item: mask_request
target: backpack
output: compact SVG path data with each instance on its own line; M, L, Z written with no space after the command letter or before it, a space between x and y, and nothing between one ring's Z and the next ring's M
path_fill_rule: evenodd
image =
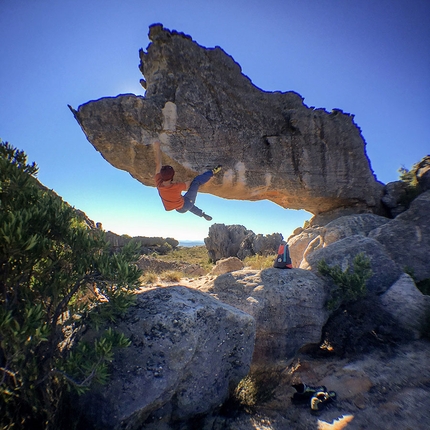
M274 262L274 268L287 269L292 269L292 262L290 257L288 245L286 244L281 244L278 249L278 253L277 257Z

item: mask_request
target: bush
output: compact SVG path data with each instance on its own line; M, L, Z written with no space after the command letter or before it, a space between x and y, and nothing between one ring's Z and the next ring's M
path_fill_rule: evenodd
M268 369L266 370L255 370L250 372L246 377L242 379L232 393L225 405L226 406L237 410L243 408L250 413L254 413L254 407L267 402L273 399L275 390L279 386L281 370Z
M187 275L180 271L176 271L170 270L168 271L166 271L160 274L160 278L165 281L170 282L178 282Z
M399 179L403 182L407 184L407 189L406 187L405 194L400 203L406 207L409 207L410 203L423 191L418 181L417 175L420 169L426 166L430 166L430 156L425 156L421 161L414 164L411 170L406 169L404 166L398 169L399 175Z
M276 258L276 254L272 255L266 256L259 255L255 255L246 257L244 260L244 265L251 268L252 269L257 270L261 270L274 267L273 266Z
M122 335L109 330L101 331L92 344L86 344L80 339L85 327L90 324L97 326L120 317L133 302L135 289L139 286L140 271L130 263L135 259L134 250L130 247L115 255L109 254L103 231L89 229L74 209L67 205L55 194L44 189L35 178L38 169L35 164L27 164L27 155L0 140L0 428L45 429L56 428L62 398L68 388L82 393L94 382L105 382L108 374L108 363L112 360L114 348L128 346L128 340Z
M342 305L346 305L366 296L366 281L372 276L372 272L370 268L370 260L362 253L356 255L353 261L353 266L352 271L349 267L343 272L339 265L331 267L322 259L318 264L318 269L321 274L330 278L334 282L334 287L330 293L329 299L327 303L327 308L332 311L338 308Z

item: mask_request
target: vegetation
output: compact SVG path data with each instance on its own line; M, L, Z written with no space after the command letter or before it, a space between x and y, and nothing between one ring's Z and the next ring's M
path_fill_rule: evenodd
M252 269L257 270L261 270L273 267L274 262L276 257L276 253L272 255L264 256L260 255L256 255L250 256L245 258L244 261L245 266L249 267Z
M425 156L419 163L415 163L411 170L406 169L404 166L399 169L399 179L407 184L406 191L401 203L407 207L409 207L410 203L420 194L421 194L422 190L418 181L417 176L419 169L430 165L430 156Z
M141 283L144 284L155 284L158 280L158 276L155 272L151 271L148 271L143 274L141 278Z
M180 271L176 271L170 270L171 271L166 271L161 274L160 277L163 280L169 282L179 282L185 275L184 273Z
M185 262L189 264L196 264L202 267L208 272L213 268L213 263L211 263L209 259L208 254L206 247L203 244L202 246L188 247L180 247L172 251L165 255L156 256L162 261L171 262Z
M279 371L275 370L258 370L252 371L244 378L240 382L232 394L232 401L246 408L251 408L257 405L268 401L272 399L276 388L279 384Z
M323 260L319 261L318 268L319 272L324 276L331 278L334 284L334 288L332 290L327 304L328 310L336 310L342 305L346 305L366 296L366 281L372 276L372 272L370 268L370 259L364 255L364 252L356 255L353 261L353 266L352 271L349 267L343 272L340 266L335 266L331 267Z
M36 179L38 169L35 164L28 164L26 154L0 141L0 428L5 429L56 429L61 409L61 403L67 390L73 390L82 393L94 382L104 383L108 377L108 366L113 357L114 347L126 347L129 342L124 336L109 329L98 330L98 335L91 344L84 342L82 336L84 329L90 325L100 328L107 321L114 321L122 316L134 300L134 291L139 285L140 271L131 264L136 258L133 248L127 247L119 254L110 254L102 231L89 229L75 211L52 192L43 189Z

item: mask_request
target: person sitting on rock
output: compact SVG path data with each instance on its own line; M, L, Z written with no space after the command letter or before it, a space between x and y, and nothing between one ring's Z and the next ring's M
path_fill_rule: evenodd
M217 173L223 169L221 165L216 166L215 168L197 176L192 181L180 182L172 182L175 172L172 166L168 165L162 165L162 157L159 141L153 142L156 167L155 174L155 183L162 202L166 211L175 210L180 213L190 212L209 221L213 218L206 214L200 209L194 205L197 195L200 186L207 182ZM182 191L188 191L182 196Z

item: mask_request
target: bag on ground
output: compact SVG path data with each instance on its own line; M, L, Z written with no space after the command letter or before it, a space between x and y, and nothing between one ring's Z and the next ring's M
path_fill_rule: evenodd
M292 269L292 262L290 257L288 245L286 244L281 244L278 249L278 254L275 260L273 268L288 269Z

